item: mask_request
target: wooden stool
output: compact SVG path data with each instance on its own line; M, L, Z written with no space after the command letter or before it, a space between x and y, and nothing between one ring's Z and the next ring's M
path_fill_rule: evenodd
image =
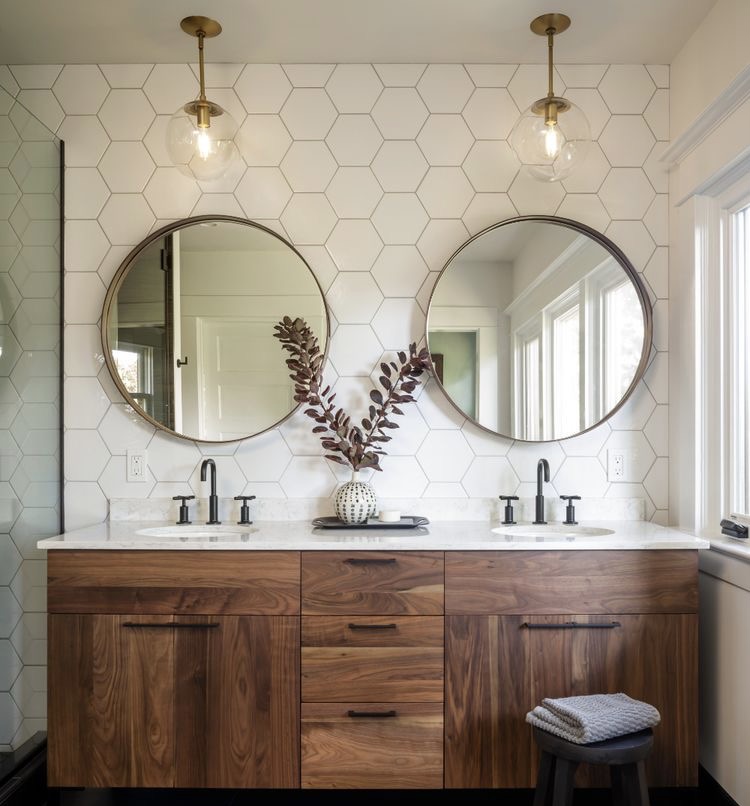
M583 745L573 743L535 727L533 731L535 740L542 752L534 801L534 806L548 806L550 793L552 806L568 806L572 805L575 770L580 763L605 764L609 766L615 806L650 806L645 771L645 760L653 744L653 734L651 729L625 735L594 743Z

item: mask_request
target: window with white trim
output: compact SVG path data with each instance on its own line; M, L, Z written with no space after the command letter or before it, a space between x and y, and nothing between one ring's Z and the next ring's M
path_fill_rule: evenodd
M725 312L727 320L724 363L729 393L725 411L728 427L725 431L726 481L726 505L729 512L750 513L750 392L746 386L750 375L750 330L746 321L750 313L750 284L747 277L750 272L750 199L745 199L736 209L729 211L726 221L726 247L725 252L728 274Z

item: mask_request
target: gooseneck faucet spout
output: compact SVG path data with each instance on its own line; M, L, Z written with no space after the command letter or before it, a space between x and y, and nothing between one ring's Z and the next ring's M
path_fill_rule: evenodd
M220 524L218 517L218 500L216 484L216 466L213 459L209 458L202 461L200 476L201 481L206 481L207 471L210 467L210 482L209 509L209 515L208 524Z
M537 468L537 489L535 499L535 517L534 524L539 525L546 524L544 508L543 482L550 482L550 473L549 464L546 459L542 458L538 461Z

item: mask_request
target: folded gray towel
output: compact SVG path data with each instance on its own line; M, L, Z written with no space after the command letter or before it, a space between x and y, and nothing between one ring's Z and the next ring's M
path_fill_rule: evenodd
M546 698L536 707L526 715L526 721L534 726L577 744L587 744L653 727L660 722L660 715L657 709L649 704L633 699L623 693L588 695L554 699Z

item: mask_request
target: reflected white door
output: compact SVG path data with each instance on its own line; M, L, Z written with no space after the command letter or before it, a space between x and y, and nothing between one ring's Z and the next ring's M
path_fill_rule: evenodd
M274 424L293 407L293 387L285 362L286 354L273 334L273 322L201 317L196 320L199 361L199 415L202 435L210 435L211 439L230 440L263 430Z

